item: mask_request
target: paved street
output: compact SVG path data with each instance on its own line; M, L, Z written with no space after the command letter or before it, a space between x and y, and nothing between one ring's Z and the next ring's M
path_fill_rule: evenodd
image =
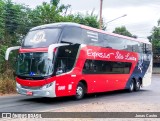
M160 88L159 90L160 84L160 75L153 75L152 80L152 85L149 86L144 88L138 92L129 93L125 91L119 91L96 94L89 95L82 100L78 101L73 100L73 98L71 97L55 98L38 98L26 96L19 95L15 96L8 96L0 97L0 112L19 112L32 111L32 112L36 111L40 112L49 111L75 111L79 112L84 111L98 111L96 112L109 111L120 112L124 111L129 112L135 111L144 112L142 111L149 112L160 112Z

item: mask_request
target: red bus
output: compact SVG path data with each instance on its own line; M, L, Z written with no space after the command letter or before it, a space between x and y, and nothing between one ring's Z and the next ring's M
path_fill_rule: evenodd
M127 89L131 92L140 90L141 86L146 86L151 84L152 67L152 46L150 42L136 39L116 34L111 33L101 30L78 24L74 23L54 23L52 24L48 24L36 27L31 29L26 36L21 46L11 47L6 52L6 60L8 60L9 55L10 51L14 50L19 49L19 53L17 61L16 78L16 84L17 92L23 95L38 96L47 97L74 96L78 99L83 98L84 94L111 91L116 90Z

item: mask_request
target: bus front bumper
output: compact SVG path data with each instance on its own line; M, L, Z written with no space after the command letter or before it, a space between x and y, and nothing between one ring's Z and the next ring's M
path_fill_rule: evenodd
M55 90L55 86L56 82L55 81L51 83L38 88L31 87L23 86L16 82L16 89L19 94L31 96L47 97L56 97Z

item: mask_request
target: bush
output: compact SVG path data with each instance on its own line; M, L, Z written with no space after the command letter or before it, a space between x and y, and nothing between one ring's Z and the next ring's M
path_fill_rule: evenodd
M16 91L15 85L15 81L13 75L14 68L16 64L15 63L14 58L16 54L15 53L11 53L10 55L10 59L9 61L5 61L4 56L5 56L5 52L7 48L8 47L4 45L0 45L0 95L5 94L15 93Z
M8 74L2 75L0 75L0 92L1 96L3 94L11 94L16 93L16 90L15 81L12 75L12 79L11 76L12 72L11 71L9 72L8 70L9 76L5 76Z

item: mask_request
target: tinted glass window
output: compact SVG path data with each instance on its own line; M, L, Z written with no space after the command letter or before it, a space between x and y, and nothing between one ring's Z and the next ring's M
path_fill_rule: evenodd
M94 46L99 45L100 42L98 32L96 32L88 30L83 30L83 39L85 44L90 45L96 45Z
M126 48L125 49L129 51L136 52L142 52L142 48L140 43L138 42L126 39L125 41L126 45Z
M83 73L86 74L129 74L130 72L131 66L132 64L128 62L117 62L109 61L93 60L86 60L85 65L84 63Z
M142 46L143 52L145 55L146 51L146 44L143 43Z
M57 56L55 62L55 74L58 75L66 72L71 71L71 70L73 67L75 63L78 50L79 46L78 44L74 45L59 47L58 49Z
M139 48L139 43L134 41L132 41L132 44L133 52L139 52L140 51Z
M61 42L67 42L73 44L77 43L78 44L82 44L83 43L82 38L82 32L81 28L75 27L65 27L63 30L61 40Z
M106 34L98 33L98 42L96 44L97 46L106 47L108 46L106 41L104 39L104 35Z
M108 44L108 46L114 49L118 49L121 50L125 49L125 40L121 38L109 35L106 35L105 38L107 40Z
M47 47L51 44L57 43L59 38L59 36L61 29L55 28L52 28L48 29L44 29L32 31L29 32L25 38L24 43L23 41L22 47L28 47L32 48L43 47Z
M47 76L53 74L53 63L49 60L48 59L47 53L37 52L33 53L20 53L18 57L17 65L17 69L16 74L21 76L38 77L42 77Z
M143 44L141 43L138 44L139 49L139 53L143 53Z
M135 41L123 38L122 38L115 36L101 33L93 31L83 29L82 32L83 37L81 38L84 40L84 44L98 46L109 48L111 48L121 50L126 50L134 52L143 53L151 53L151 46Z
M151 54L152 46L148 44L145 44L145 53L147 54Z

